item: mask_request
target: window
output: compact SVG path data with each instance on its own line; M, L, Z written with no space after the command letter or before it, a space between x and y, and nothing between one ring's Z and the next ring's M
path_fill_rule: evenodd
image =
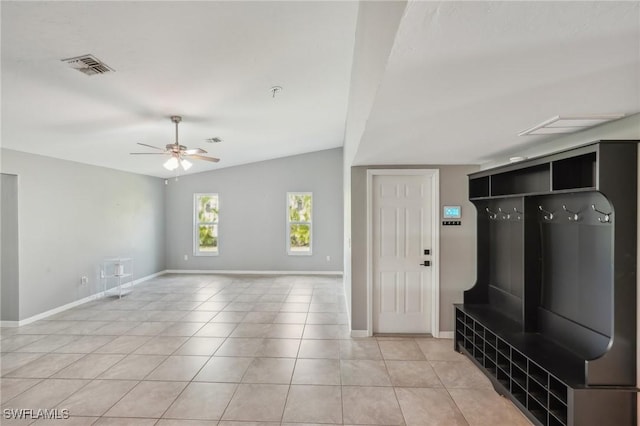
M312 255L312 193L307 192L305 193L287 193L287 250L289 255Z
M199 256L218 255L219 247L218 232L219 210L219 203L218 194L194 194L194 255Z

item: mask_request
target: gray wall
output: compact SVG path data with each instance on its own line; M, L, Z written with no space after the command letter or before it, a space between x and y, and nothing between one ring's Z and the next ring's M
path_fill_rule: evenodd
M368 169L410 169L417 168L440 169L440 205L462 205L462 226L440 226L440 326L440 331L453 331L453 303L462 303L462 292L474 285L476 278L476 209L468 200L468 191L467 174L479 170L479 166L439 166L425 165L423 166L360 166L351 168L351 201L352 217L351 226L352 250L351 267L352 279L351 326L352 330L367 330L367 290L366 286L367 266L367 244L366 213L367 209L366 188L366 173Z
M24 319L85 297L100 291L99 272L100 264L105 257L118 256L132 256L135 261L135 279L164 270L164 184L161 179L20 152L2 149L2 172L18 175L20 289L19 318ZM80 276L88 276L89 284L80 285Z
M166 191L166 216L167 222L166 243L167 269L199 270L314 271L343 271L342 236L343 232L342 165L342 148L323 151L221 169L167 180ZM286 249L286 192L313 192L313 254L309 256L288 256ZM219 219L219 256L193 256L193 193L219 193L220 212Z
M0 213L1 224L0 228L1 244L0 242L1 257L0 298L0 321L18 321L19 290L18 223L18 199L17 188L18 180L16 175L0 174L0 189L1 196Z
M380 81L384 74L388 57L394 42L397 30L406 6L406 1L388 1L360 2L359 6L354 49L347 116L345 126L345 133L343 153L343 167L344 237L343 241L345 294L348 309L351 305L351 167L373 103Z

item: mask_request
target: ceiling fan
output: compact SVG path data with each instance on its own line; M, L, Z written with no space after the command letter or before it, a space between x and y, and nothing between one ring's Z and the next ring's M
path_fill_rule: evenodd
M178 143L178 125L182 120L182 116L170 116L171 120L175 125L175 143L166 145L165 149L142 143L137 143L140 145L161 151L161 152L129 153L132 155L168 155L172 156L162 165L167 169L171 171L176 170L180 165L186 172L193 164L184 157L187 157L192 159L203 160L213 162L219 162L218 158L202 156L208 152L200 148L193 149L189 149L185 146Z

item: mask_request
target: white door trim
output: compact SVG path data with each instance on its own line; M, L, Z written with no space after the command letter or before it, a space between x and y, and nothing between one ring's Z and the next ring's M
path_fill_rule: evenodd
M373 224L373 177L377 175L425 175L431 177L432 186L431 190L433 211L432 218L432 243L431 270L433 287L432 292L431 320L433 337L439 337L439 243L439 223L440 219L439 192L439 169L367 169L367 215L366 219L367 223L367 273L366 277L367 293L367 332L368 336L373 336L373 252L372 248L373 234L372 230Z

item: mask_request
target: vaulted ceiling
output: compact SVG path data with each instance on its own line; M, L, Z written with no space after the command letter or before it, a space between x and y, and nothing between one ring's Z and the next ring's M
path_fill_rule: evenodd
M358 2L47 2L2 2L2 147L161 177L172 175L161 167L161 156L129 156L129 152L145 151L136 142L162 146L175 140L170 115L183 115L179 142L192 148L200 147L222 160L217 164L196 162L190 173L341 146L355 116L360 122L353 164L390 164L481 163L498 154L543 141L545 137L518 137L516 133L555 115L615 113L633 114L640 111L640 2L408 2L392 30L385 33L387 44L370 37L364 40L364 48L389 45L377 70L357 65L361 44L355 44L359 15ZM68 67L61 59L92 53L116 71L90 77ZM366 93L353 93L354 86L375 75ZM347 114L350 102L365 109L355 114ZM274 98L268 89L275 85L284 87ZM210 137L222 137L223 143L206 143Z
M514 152L559 136L517 136L521 132L555 116L578 116L604 114L634 114L640 112L640 2L507 1L503 2L417 2L409 2L405 10L355 157L355 164L376 164L382 159L388 164L483 163L504 152Z
M195 162L189 173L342 146L358 4L354 2L214 2L202 1L136 2L45 1L41 2L2 2L2 139L3 147L150 175L171 176L162 166L163 156L129 156L129 152L153 151L136 145L137 141L162 147L175 140L171 115L181 115L180 142L190 148L200 147L222 160L218 164ZM88 76L68 67L61 59L87 54L93 54L116 71L100 75ZM268 89L277 85L283 89L274 99ZM216 136L224 142L211 145L204 140Z

